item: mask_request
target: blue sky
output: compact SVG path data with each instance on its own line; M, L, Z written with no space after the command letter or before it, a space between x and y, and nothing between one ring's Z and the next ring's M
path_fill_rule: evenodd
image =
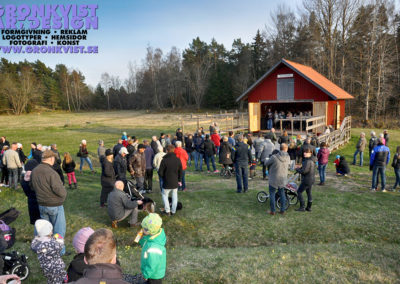
M186 49L193 38L199 36L203 41L210 42L213 37L220 43L224 44L228 50L235 38L240 38L245 42L251 42L256 33L257 29L263 30L266 24L271 23L270 14L284 1L274 0L196 0L145 0L61 1L51 0L43 1L10 1L0 0L0 5L13 4L98 4L99 30L89 30L88 40L83 45L99 45L99 53L95 55L83 54L42 54L0 55L12 61L20 61L26 59L30 61L41 60L52 68L59 63L63 63L69 67L81 70L85 76L88 84L94 86L99 82L102 73L107 72L111 75L119 76L123 80L127 77L129 60L140 66L145 55L147 46L160 47L166 54L174 45L180 50ZM301 0L285 0L285 4L295 11L301 6ZM0 38L0 45L5 44Z

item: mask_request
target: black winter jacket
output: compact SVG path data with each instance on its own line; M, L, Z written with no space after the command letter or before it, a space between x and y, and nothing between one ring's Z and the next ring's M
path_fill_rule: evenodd
M178 188L178 182L182 182L182 164L180 160L178 159L174 153L167 153L163 158L160 165L159 173L162 178L163 178L164 188L167 189L174 189Z
M191 139L190 140L187 136L185 139L185 149L188 154L193 152L195 149L193 143L193 138Z
M395 169L399 169L400 167L400 154L398 153L396 153L393 158L392 167Z
M104 187L113 188L116 180L115 171L112 163L105 158L104 160L103 158L102 168L101 181L101 185Z
M233 163L232 158L232 146L227 142L223 142L221 145L219 155L219 163L225 165L230 165Z
M113 166L114 166L114 169L116 177L117 180L126 181L127 163L127 161L125 157L122 157L119 153L115 158Z
M249 163L252 159L251 151L251 147L248 145L242 142L238 142L232 149L232 158L233 162L241 166L248 166Z
M350 168L347 161L346 162L345 157L341 156L340 159L338 167L338 170L344 174L350 174Z
M280 136L278 140L279 145L280 144L284 143L288 145L290 141L290 140L289 136Z
M314 158L303 158L302 165L302 167L296 170L301 174L302 180L302 184L304 184L306 186L311 186L314 184L315 180L315 163L313 159Z
M204 154L210 157L216 154L216 150L215 145L213 142L214 141L209 140L205 140L204 143Z
M75 171L74 170L76 166L75 162L72 159L71 163L67 164L64 158L62 165L62 169L67 173L71 173Z
M35 159L39 164L41 163L42 155L42 151L41 151L37 149L36 148L33 152L32 156L34 160Z
M115 284L129 284L125 280L124 282L121 267L116 264L95 264L93 265L88 265L84 272L83 277L76 281L70 283L85 284L96 284L100 283Z

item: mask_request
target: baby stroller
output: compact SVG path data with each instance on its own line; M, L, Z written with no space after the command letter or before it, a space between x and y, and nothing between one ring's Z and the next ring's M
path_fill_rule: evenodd
M220 176L226 178L226 179L230 179L235 173L234 170L233 165L224 165L221 170L220 172Z
M129 180L127 182L127 188L129 197L130 195L131 200L142 200L143 204L138 206L138 209L141 210L147 211L149 213L154 213L155 211L155 207L156 203L151 199L147 197L145 197L137 190L135 181Z
M298 202L298 196L297 192L299 185L295 182L298 182L300 177L301 176L297 173L293 174L290 178L289 176L288 182L284 188L285 196L287 201L285 210L287 210L290 205L296 205ZM257 198L258 202L263 203L267 201L269 197L268 193L264 191L261 191L257 193ZM279 194L276 194L275 196L277 209L281 208L280 198Z
M16 220L20 213L14 208L10 208L10 209L0 214L0 271L3 275L8 274L15 274L19 276L21 281L25 280L29 275L30 270L27 262L27 258L24 254L20 254L16 251L8 252L4 252L5 250L10 248L14 245L15 241L15 234L16 230L7 226L11 223Z

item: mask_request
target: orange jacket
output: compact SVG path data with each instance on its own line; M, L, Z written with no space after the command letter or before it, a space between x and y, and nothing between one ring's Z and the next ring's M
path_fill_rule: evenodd
M186 170L187 166L187 164L188 158L189 158L187 153L183 148L179 147L180 148L175 148L174 152L177 158L180 159L180 160L182 164L182 170Z

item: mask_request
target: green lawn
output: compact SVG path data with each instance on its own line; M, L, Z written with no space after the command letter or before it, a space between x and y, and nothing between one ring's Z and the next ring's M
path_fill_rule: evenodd
M167 235L167 274L164 283L396 283L400 281L400 193L369 193L371 177L368 167L351 167L352 173L346 178L334 176L333 161L336 151L331 158L326 186L313 188L313 212L299 213L290 207L286 216L271 216L266 214L270 206L256 202L256 192L267 188L267 182L260 179L261 169L256 178L250 182L250 192L246 194L235 194L235 179L225 180L216 175L204 173L198 174L191 170L186 174L189 192L179 193L179 199L185 207L172 218L163 217L165 231ZM176 117L172 115L149 115L137 112L111 112L113 113L50 114L2 117L5 121L9 121L12 127L0 129L0 134L7 136L10 141L21 141L27 149L31 141L44 144L57 143L61 152L68 151L75 155L81 139L87 139L92 160L96 161L97 139L103 139L110 148L124 130L143 139L160 132L173 132L178 126ZM79 190L69 191L65 206L67 225L66 243L68 251L73 251L72 238L81 227L90 226L95 229L104 227L111 228L106 209L99 208L100 182L100 168L93 176L85 166L84 174L77 174ZM21 211L21 216L12 224L17 230L17 242L14 249L27 254L32 273L26 283L44 283L36 256L29 249L34 229L29 223L26 198L22 191L14 192L4 188L0 194L0 212L13 206ZM124 273L140 273L140 249L132 242L138 230L129 228L126 222L121 227L113 230L118 240L118 254ZM347 146L336 153L345 155L350 164L358 135L362 130L369 136L370 129L354 129L353 138ZM400 131L391 131L390 147L392 152L400 142ZM157 209L162 206L157 180L155 177L155 192L150 195L157 203ZM394 185L393 169L388 166L388 185ZM72 255L64 258L66 265L72 260ZM367 153L364 158L368 164Z

